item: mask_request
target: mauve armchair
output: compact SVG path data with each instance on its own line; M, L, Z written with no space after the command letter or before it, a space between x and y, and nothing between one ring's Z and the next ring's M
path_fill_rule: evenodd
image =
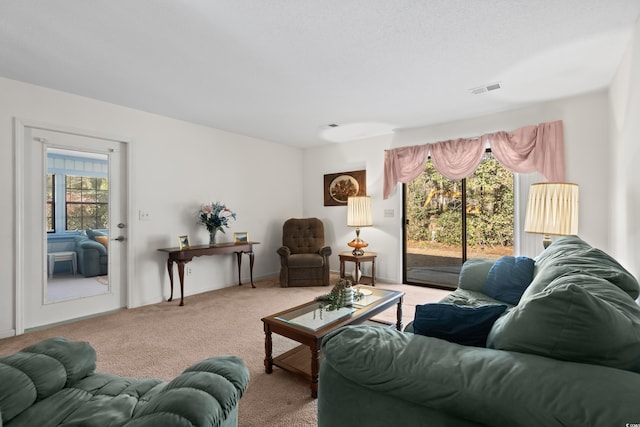
M282 246L277 251L281 259L280 282L281 287L310 286L329 286L329 259L332 249L324 244L324 226L321 220L317 218L290 218L283 224L283 235Z

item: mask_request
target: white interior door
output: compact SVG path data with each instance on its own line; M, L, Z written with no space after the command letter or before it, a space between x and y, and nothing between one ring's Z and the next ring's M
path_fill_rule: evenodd
M23 164L24 198L23 253L24 259L22 263L23 319L24 329L32 328L114 310L126 306L127 207L126 144L115 140L91 136L27 126L24 130ZM108 178L108 217L107 222L108 244L107 281L104 292L88 296L55 300L48 297L47 288L50 265L51 242L47 243L47 176L50 160L47 153L52 151L81 157L106 159ZM63 230L72 236L84 230ZM79 168L84 167L80 161ZM70 246L66 251L73 250Z

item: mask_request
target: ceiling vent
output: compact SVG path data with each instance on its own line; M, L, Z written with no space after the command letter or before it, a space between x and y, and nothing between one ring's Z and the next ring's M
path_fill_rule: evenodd
M493 91L501 88L501 87L500 83L491 83L489 84L469 89L470 93L476 95L491 91Z

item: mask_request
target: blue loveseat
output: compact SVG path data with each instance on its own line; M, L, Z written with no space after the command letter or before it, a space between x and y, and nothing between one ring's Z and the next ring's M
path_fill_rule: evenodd
M51 338L26 348L14 354L0 358L0 426L11 427L95 426L160 427L166 426L185 427L203 426L236 427L238 423L238 404L247 386L249 375L247 368L241 360L233 356L219 356L204 360L188 368L180 375L168 383L157 379L137 379L96 372L96 352L88 343L71 341L63 338Z
M486 347L465 345L445 339L371 326L348 326L327 335L322 345L324 361L320 371L318 402L318 422L320 427L365 426L519 426L544 427L627 426L640 424L640 308L636 301L640 291L637 280L611 257L573 235L557 240L535 259L533 279L515 305L487 295L485 285L494 260L474 260L464 264L457 290L445 297L442 303L463 307L506 306L502 314L489 326Z

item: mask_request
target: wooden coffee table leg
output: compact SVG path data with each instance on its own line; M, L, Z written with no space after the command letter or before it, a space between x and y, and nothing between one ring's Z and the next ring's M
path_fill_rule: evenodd
M264 322L265 342L265 360L264 358L265 372L270 375L273 371L272 343L272 333L268 324Z
M319 358L320 352L319 347L321 342L317 342L311 346L311 381L310 385L312 398L317 398L318 388L318 382L320 361Z

